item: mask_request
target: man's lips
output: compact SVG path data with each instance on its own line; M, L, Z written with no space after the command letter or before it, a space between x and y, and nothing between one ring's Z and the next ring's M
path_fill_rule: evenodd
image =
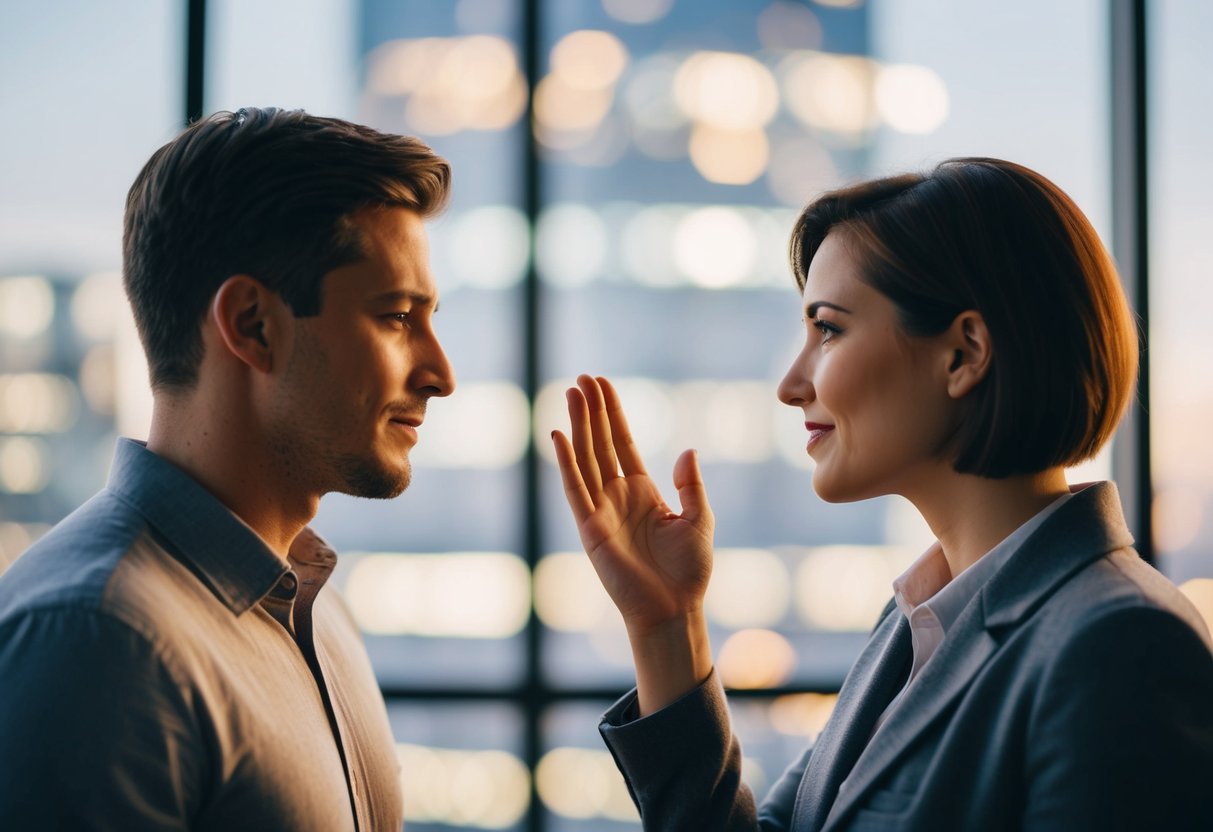
M396 430L399 430L414 441L417 439L417 428L421 425L423 420L421 416L403 415L390 417L390 422Z

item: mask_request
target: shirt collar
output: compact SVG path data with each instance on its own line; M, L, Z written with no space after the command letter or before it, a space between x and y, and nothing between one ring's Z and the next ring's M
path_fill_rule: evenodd
M1071 498L1072 494L1066 494L1059 497L1019 527L993 548L953 579L941 546L937 541L900 576L893 583L896 602L907 619L915 609L922 606L931 611L945 633L958 618L969 601L975 597L981 586L999 570L1031 535L1044 523L1046 519Z
M120 437L116 447L107 489L136 509L168 544L169 550L194 572L234 614L239 615L261 600L278 582L289 568L249 526L183 470L146 448L144 443Z

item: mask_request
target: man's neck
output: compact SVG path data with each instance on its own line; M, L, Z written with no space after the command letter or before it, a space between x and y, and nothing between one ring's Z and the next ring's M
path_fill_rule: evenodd
M157 395L147 445L148 449L185 471L256 532L273 552L285 561L294 539L314 516L318 508L319 495L305 493L294 483L284 482L281 470L250 417L238 408L226 407L218 398L200 395L180 396Z

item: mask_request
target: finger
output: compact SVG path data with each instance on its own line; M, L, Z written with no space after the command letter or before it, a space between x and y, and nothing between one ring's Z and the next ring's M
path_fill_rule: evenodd
M697 452L693 450L687 450L682 453L675 462L673 473L674 483L678 493L683 519L695 524L705 521L712 522L712 514L699 466Z
M592 433L594 452L603 483L618 476L619 469L613 446L611 428L604 402L602 391L596 379L587 375L578 376L578 384L586 399Z
M601 476L593 449L592 431L588 406L584 395L579 388L569 388L566 392L572 435L571 443L576 461L583 483L592 499L596 501L603 489Z
M558 465L564 488L565 495L578 526L594 512L594 504L586 487L577 464L571 442L563 433L557 430L551 433Z
M618 395L609 381L599 376L598 381L603 394L605 407L612 434L614 448L624 475L627 476L636 474L643 475L647 473L638 449L632 435Z

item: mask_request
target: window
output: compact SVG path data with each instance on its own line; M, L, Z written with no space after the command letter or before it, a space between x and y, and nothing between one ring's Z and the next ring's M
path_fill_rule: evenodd
M430 225L433 264L444 299L438 329L460 379L455 397L433 402L408 494L388 504L328 496L314 524L342 554L336 578L364 631L400 745L409 829L424 832L457 828L605 832L638 828L634 809L595 728L600 712L631 683L631 661L618 617L581 552L546 439L564 421L562 391L579 371L602 373L617 381L650 469L663 485L679 450L697 447L718 521L718 561L707 608L720 671L729 685L749 783L762 792L828 717L835 692L898 574L931 538L911 506L893 498L827 507L812 494L799 419L773 393L803 333L785 251L796 211L818 191L850 180L929 165L953 155L1002 155L1039 169L1072 194L1112 244L1114 164L1111 3L890 0L552 0L262 0L123 0L121 13L72 0L70 14L13 6L0 10L0 110L17 115L0 151L0 569L103 483L115 434L143 435L149 411L142 361L118 282L121 201L140 164L178 129L185 106L187 9L206 8L203 110L259 105L298 107L424 138L454 164L456 193L448 212ZM1213 25L1202 5L1175 3L1150 8L1150 161L1152 442L1159 565L1177 580L1212 577L1208 422L1213 419L1199 229L1208 225L1207 113L1194 105L1208 65L1197 39ZM1115 477L1148 490L1148 476L1105 456L1071 478ZM1133 433L1116 441L1139 452Z

